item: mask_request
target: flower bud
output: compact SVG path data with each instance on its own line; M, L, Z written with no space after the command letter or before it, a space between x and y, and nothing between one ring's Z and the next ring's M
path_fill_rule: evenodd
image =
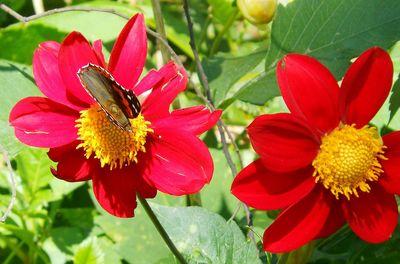
M272 19L275 13L277 5L277 0L237 0L237 4L243 16L249 21L254 24L264 24L269 23Z

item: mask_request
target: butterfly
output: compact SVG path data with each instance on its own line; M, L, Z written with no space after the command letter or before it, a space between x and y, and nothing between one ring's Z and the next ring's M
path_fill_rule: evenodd
M131 91L124 88L119 84L115 80L109 72L103 68L97 65L89 63L78 70L77 75L81 83L85 89L101 107L110 121L124 131L133 132L129 119L136 118L139 114L141 110L141 105L135 94Z

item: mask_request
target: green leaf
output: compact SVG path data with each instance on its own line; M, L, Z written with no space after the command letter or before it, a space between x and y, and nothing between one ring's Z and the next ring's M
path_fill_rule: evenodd
M222 217L203 208L197 207L169 207L152 204L151 205L161 223L178 249L190 263L227 263L231 264L236 263L244 264L249 263L253 264L257 263L261 263L257 255L257 249L251 242L247 241L236 223L232 221L226 222Z
M315 57L328 67L338 79L342 77L348 66L351 59L360 55L363 51L372 46L380 46L386 49L394 45L400 37L400 2L396 0L365 0L359 1L337 0L324 1L318 0L297 0L284 7L280 5L272 26L271 46L267 55L266 62L267 68L275 67L276 63L285 53L302 53Z
M389 101L389 109L390 113L389 122L390 123L393 118L398 110L400 106L400 76L399 74L398 78L394 84L392 88L391 95Z
M74 227L57 227L50 230L50 235L55 245L63 252L68 255L74 254L73 253L73 247L80 244L80 243L84 241L85 237L81 232L82 231L78 228Z
M236 57L232 57L227 54L220 54L212 58L208 58L203 61L203 66L209 82L210 87L213 97L216 106L226 98L228 93L235 83L247 73L253 70L262 60L265 56L265 50L262 50L245 56Z
M277 62L287 53L298 53L310 55L328 67L338 80L342 78L350 63L351 59L358 56L366 49L373 46L380 46L387 49L400 39L400 2L396 0L365 0L359 1L337 0L324 1L320 0L296 0L285 6L279 6L272 25L270 46L266 56L266 72L261 75L254 81L241 89L238 98L247 102L261 105L274 96L278 95L278 89L274 74Z
M101 215L95 218L95 222L104 232L109 238L115 242L112 248L119 255L130 263L149 264L155 263L167 257L171 254L169 250L165 244L150 220L139 205L135 210L135 217L130 219L117 218L108 214ZM157 254L149 254L149 249L152 252L157 252Z
M240 89L233 97L243 101L258 105L263 105L269 100L275 97L281 95L277 83L276 77L274 71L269 71L260 74Z
M50 40L60 41L65 37L66 33L61 32L55 28L39 24L28 24L18 23L20 24L15 24L4 29L0 30L0 58L12 61L29 65L32 64L32 61L34 50L38 47L39 43Z
M22 182L26 189L30 194L31 199L36 196L38 191L42 188L48 185L53 176L50 171L50 167L52 163L46 154L47 150L43 149L30 148L25 151L20 153L16 158L17 166L17 173L22 178Z
M104 255L100 249L100 247L98 246L96 238L92 238L87 240L77 247L74 257L74 263L77 264L95 264L104 263Z
M21 99L28 96L39 95L40 93L33 80L31 69L30 67L21 65L16 63L4 60L0 60L0 96L1 100L0 109L0 144L8 151L11 156L13 156L23 149L23 145L14 137L14 129L9 126L9 114L13 106Z

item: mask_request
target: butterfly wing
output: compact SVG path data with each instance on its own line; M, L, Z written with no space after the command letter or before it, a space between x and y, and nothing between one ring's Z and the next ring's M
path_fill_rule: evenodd
M126 131L133 132L128 118L136 117L131 112L127 111L125 105L129 103L129 97L137 100L136 96L132 93L134 97L133 97L115 81L109 73L104 69L96 65L89 64L80 69L77 74L83 86L90 95L97 101L108 117L114 124ZM121 90L127 92L127 94L120 92ZM140 112L140 104L138 101L139 107Z

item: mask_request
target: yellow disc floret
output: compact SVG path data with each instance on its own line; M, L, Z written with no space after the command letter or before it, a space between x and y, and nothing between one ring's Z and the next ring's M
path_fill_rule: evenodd
M102 167L109 165L110 170L117 167L121 168L125 165L129 165L133 161L137 163L137 155L139 151L145 152L145 147L146 137L149 132L154 132L150 127L149 129L150 122L146 121L140 113L136 118L130 120L130 122L133 132L129 132L125 131L113 124L99 106L95 105L88 109L80 111L80 117L77 121L78 135L78 140L82 141L76 148L84 148L86 158L90 158L94 153L94 158L99 159Z
M383 156L385 147L375 127L365 126L360 129L355 128L354 125L342 125L323 137L319 153L312 163L315 169L314 173L315 181L322 183L325 188L331 191L334 196L338 199L340 194L345 195L349 200L351 195L358 197L358 190L365 192L370 192L370 187L368 182L377 181L379 176L383 171L379 159L387 159Z

